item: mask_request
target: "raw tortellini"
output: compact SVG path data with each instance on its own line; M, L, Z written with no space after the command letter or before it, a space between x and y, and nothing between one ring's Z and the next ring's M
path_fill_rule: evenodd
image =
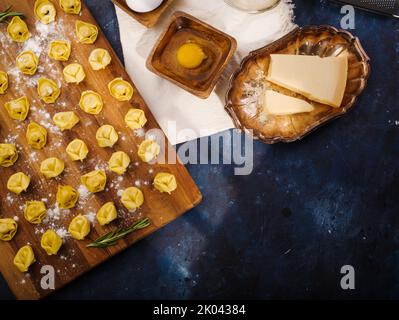
M2 218L4 219L0 219L0 239L4 241L10 241L15 235L17 231L18 227L18 225L16 221L12 219L8 218Z
M26 96L24 96L17 99L6 102L4 106L9 116L13 119L22 121L25 120L28 114L30 106L29 102Z
M84 71L83 66L77 63L72 63L67 66L63 69L63 73L65 81L68 83L74 83L78 84L84 80L86 76L85 72Z
M88 219L84 216L82 215L78 215L71 221L68 230L72 237L77 240L82 240L89 234L90 230L90 223Z
M111 156L108 162L109 168L112 171L120 175L125 174L126 170L130 163L130 157L126 153L122 151L117 151L119 152L114 152Z
M6 72L2 71L0 71L0 94L4 94L6 91L8 87L8 74Z
M88 149L86 144L82 140L78 139L74 139L73 141L69 143L66 149L66 151L70 159L75 161L79 160L81 161L85 159L88 153Z
M155 177L153 183L153 184L155 188L156 189L162 193L166 193L170 194L177 188L177 184L176 179L174 175L169 173L158 173Z
M60 94L60 89L56 82L50 79L41 77L43 78L39 78L38 83L37 91L39 96L44 102L48 104L53 103L56 101Z
M132 130L143 128L147 121L144 111L140 109L137 109L131 108L127 113L124 118L125 122L129 128L134 129Z
M81 175L81 180L82 184L86 187L89 192L96 193L104 190L106 183L107 178L104 170L94 170L82 176Z
M31 223L33 224L37 224L41 223L46 216L46 208L44 202L40 201L27 201L25 205L24 214L25 219Z
M30 177L25 174L26 173L21 172L17 172L9 177L7 184L7 189L14 193L19 195L21 192L26 191L30 183Z
M102 206L97 213L96 217L101 226L108 224L117 218L117 211L115 206L113 202L108 202Z
M61 160L55 157L51 157L46 159L41 162L40 168L40 172L48 179L50 179L58 176L63 172L64 168L64 162Z
M149 140L144 140L140 145L138 151L138 155L143 162L150 162L155 159L156 159L160 152L160 147L155 141L151 140L147 139Z
M79 198L79 194L77 190L76 191L73 187L66 185L64 186L59 184L56 196L56 200L59 207L63 209L69 209L74 207Z
M29 75L33 75L36 73L38 65L39 60L36 54L32 51L28 50L23 52L17 56L16 61L16 65L19 70L23 73Z
M60 6L66 13L73 14L79 14L81 10L81 0L60 0L59 2Z
M34 122L32 122L28 125L26 133L26 138L29 145L36 149L42 149L45 145L47 141L47 132L45 128Z
M98 70L105 69L110 63L112 59L109 53L106 49L98 48L93 50L90 54L89 58L89 62L93 70Z
M21 248L18 251L14 258L13 262L16 267L22 272L27 272L30 266L31 265L35 262L35 258L34 253L30 245L26 245Z
M87 90L87 91L82 92L79 104L80 108L84 111L89 114L94 114L92 115L98 114L102 111L103 105L103 101L100 95L97 93L91 90Z
M96 134L96 138L99 146L102 147L111 147L117 142L119 138L117 133L113 126L109 125L103 125L97 130Z
M15 144L0 144L0 165L4 167L9 167L11 166L17 161L18 157L18 153Z
M60 61L68 61L71 51L71 46L70 42L62 40L56 40L51 42L49 47L48 54L50 58Z
M96 41L98 34L98 29L95 25L81 21L82 20L77 20L75 24L75 29L77 37L79 41L80 42L86 44L92 44Z
M115 79L110 82L109 81L108 88L110 93L113 97L119 101L128 101L132 98L133 94L133 88L131 84L121 78L115 78Z
M78 116L72 111L68 111L66 112L61 112L57 113L53 116L53 120L57 127L62 131L72 129L80 120Z
M133 212L142 205L144 201L144 197L142 191L139 189L135 187L130 187L126 189L125 189L122 194L121 199L122 204L130 211Z
M36 0L34 7L34 13L43 24L48 24L54 21L56 16L56 10L52 2L48 0Z
M41 240L41 247L45 250L48 255L56 255L61 247L62 245L62 240L60 236L54 231L50 229L49 229L42 235Z
M26 24L19 16L15 16L8 25L7 30L8 33L12 40L16 42L25 42L30 36L30 34L28 28Z

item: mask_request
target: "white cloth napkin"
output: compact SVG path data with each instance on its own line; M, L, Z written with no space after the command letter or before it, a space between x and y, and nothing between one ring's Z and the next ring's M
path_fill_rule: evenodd
M116 8L126 69L171 143L176 144L191 140L200 137L217 133L232 128L233 124L230 118L224 110L225 94L229 78L239 63L249 52L267 44L279 38L294 28L293 5L290 0L284 0L274 9L258 14L249 14L230 7L222 0L175 0L174 2L154 28L148 30L123 11L117 7ZM169 22L172 13L179 10L186 12L235 37L238 43L238 48L233 60L228 66L220 79L216 88L208 99L204 100L196 97L166 80L159 77L148 70L145 65L148 56L156 41Z

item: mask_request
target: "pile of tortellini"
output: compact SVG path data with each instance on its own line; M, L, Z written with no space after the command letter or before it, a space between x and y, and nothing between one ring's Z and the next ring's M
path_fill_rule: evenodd
M46 104L54 104L62 93L57 81L41 76L37 81L37 95ZM32 149L40 150L46 147L48 132L43 125L30 120L26 130L26 142ZM79 104L80 109L87 114L96 115L102 112L104 104L100 94L92 90L86 90L81 93ZM25 121L29 114L30 104L27 95L5 102L4 107L10 118L19 121ZM106 189L107 177L105 170L101 169L89 172L81 176L80 180L83 186L91 193L97 193ZM23 216L30 224L41 224L47 215L46 202L34 200L25 201ZM40 63L39 58L33 51L28 50L19 53L16 59L16 65L20 72L28 76L36 75ZM135 93L132 84L118 77L108 83L109 94L119 101L130 101ZM56 196L57 206L62 209L70 209L75 207L79 199L79 193L73 186L59 184ZM68 62L72 51L71 42L60 39L50 42L47 53L50 58L62 62ZM36 0L34 7L35 16L44 24L55 23L57 11L51 0ZM7 32L12 41L24 43L31 35L24 20L16 15L7 26ZM40 163L40 174L47 179L53 179L59 177L65 169L65 162L56 157L49 157ZM121 202L126 209L133 212L144 204L144 194L138 187L129 187L121 194ZM78 41L83 44L92 44L96 42L98 30L95 25L77 19L75 26L75 31ZM9 176L6 189L17 195L28 191L32 178L25 172L17 172ZM90 233L90 222L86 216L79 214L70 221L68 231L75 240L82 240ZM112 125L107 124L99 127L96 133L96 139L99 147L106 148L114 147L120 137ZM125 174L132 160L125 151L115 151L108 160L108 169L119 175ZM72 161L83 161L88 157L89 148L83 140L77 138L69 142L65 150L68 158ZM80 123L79 115L73 111L65 111L54 114L52 121L61 131L70 130ZM41 236L41 247L49 255L56 255L61 247L64 240L53 230L49 229ZM64 66L63 75L66 84L77 85L86 79L86 72L81 64L75 62ZM89 54L88 61L94 71L105 69L112 61L111 55L106 49L96 48ZM19 249L14 259L15 266L22 272L26 272L35 260L34 251L30 245L25 245ZM137 155L144 162L154 162L160 153L160 146L154 140L145 140L139 145ZM172 193L178 186L174 175L161 171L155 177L153 182L154 188L163 193ZM0 143L0 167L11 167L18 159L18 151L16 145L11 143ZM130 108L124 118L126 126L134 130L143 128L147 122L144 111L136 108ZM117 208L113 202L107 202L98 211L96 217L98 222L102 227L117 219ZM0 241L11 241L19 229L17 221L9 218L0 218ZM81 14L81 0L59 0L60 7L68 14ZM9 84L7 72L0 70L0 95L8 94Z

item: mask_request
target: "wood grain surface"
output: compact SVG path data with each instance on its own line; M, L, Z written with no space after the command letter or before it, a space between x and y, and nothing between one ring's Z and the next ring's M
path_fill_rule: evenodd
M40 299L53 291L40 288L41 268L45 265L52 265L56 272L55 285L57 289L144 237L162 227L198 204L201 200L200 192L183 165L162 163L149 164L141 162L137 155L138 144L145 139L143 132L160 128L101 31L94 45L79 44L74 32L74 26L77 19L96 24L88 9L83 5L81 15L66 15L56 1L52 0L57 10L57 20L48 26L41 24L33 14L34 0L6 0L1 3L0 11L12 3L14 10L24 12L32 38L24 44L12 42L7 35L5 23L0 25L0 69L9 73L9 88L5 94L0 96L0 142L16 143L20 157L12 167L0 167L0 218L9 217L18 220L19 230L11 242L0 241L0 270L14 294L20 299ZM89 236L83 241L76 241L67 235L57 256L48 256L40 246L41 234L49 228L65 230L74 216L81 213L92 218L103 203L114 200L118 210L118 220L105 227L101 227L94 218ZM80 185L80 176L97 168L105 168L107 175L106 191L86 196L81 196L77 206L70 210L57 211L55 198L58 184L70 185L78 189ZM152 225L120 241L116 246L105 249L87 249L86 245L101 235L122 225L127 226L141 217L150 217ZM23 76L15 67L15 58L24 48L40 52L39 71L35 76ZM61 85L61 94L55 104L45 104L38 98L36 84L41 75L53 79ZM133 214L126 211L120 201L120 191L135 184L144 192L145 201L142 207ZM24 201L45 199L48 211L46 221L38 225L30 224L23 216ZM135 90L131 102L117 102L108 92L107 83L117 77L121 77L131 82ZM26 128L30 121L41 123L48 130L48 142L42 150L34 150L27 143L25 136ZM103 111L98 115L90 115L83 112L78 105L81 93L86 90L93 90L101 94L104 101ZM24 95L29 98L31 109L26 120L22 122L9 118L3 103ZM55 39L68 39L72 45L72 53L68 62L61 62L50 59L47 55L48 42ZM32 245L37 260L25 275L13 265L13 258L18 249L28 243ZM152 181L157 172L171 172L177 177L178 189L170 195L160 193L152 187ZM41 161L54 155L65 161L65 172L56 179L47 180L39 171ZM107 162L114 151L126 151L133 161L122 178L107 169ZM103 124L112 124L119 134L119 139L113 148L100 148L95 138L96 131ZM62 111L75 111L82 121L72 129L62 132L55 127L51 119L55 113ZM93 71L88 62L89 53L96 47L108 49L112 57L112 63L105 70ZM76 137L85 141L89 149L88 157L82 163L69 160L65 152L66 145ZM19 195L12 194L6 187L8 177L21 170L31 177L31 183L27 191ZM125 126L124 115L132 107L143 109L148 120L143 131L135 132ZM71 62L78 62L83 65L87 77L80 85L68 84L63 80L62 69ZM175 150L167 142L162 149L160 159L164 155L175 156Z

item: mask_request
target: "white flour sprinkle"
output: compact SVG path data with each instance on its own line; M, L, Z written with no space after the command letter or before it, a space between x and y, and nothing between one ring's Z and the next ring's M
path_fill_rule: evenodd
M84 201L85 200L86 200L90 193L89 192L87 188L83 185L79 185L78 190L80 196L79 199Z
M14 221L18 222L19 221L19 217L18 216L14 216L13 219Z
M117 191L117 196L120 197L122 196L124 190L121 189Z
M68 235L69 237L69 234L65 227L61 227L59 228L55 231L60 238L63 239L67 237Z
M145 131L142 127L141 129L134 130L134 132L135 136L139 137L143 137L145 135Z
M96 216L95 212L90 212L85 215L85 216L90 222L91 223L93 224L95 220Z
M12 204L14 201L14 199L11 194L8 194L6 198L6 201L10 204Z
M31 152L29 156L30 160L35 161L37 161L38 157L37 156L37 152L33 151L34 152Z
M45 220L46 223L50 221L51 220L59 220L61 212L60 213L60 209L57 205L52 208L49 208L47 211L47 216Z
M135 186L138 187L142 186L141 185L141 181L140 180L136 180L135 182Z

